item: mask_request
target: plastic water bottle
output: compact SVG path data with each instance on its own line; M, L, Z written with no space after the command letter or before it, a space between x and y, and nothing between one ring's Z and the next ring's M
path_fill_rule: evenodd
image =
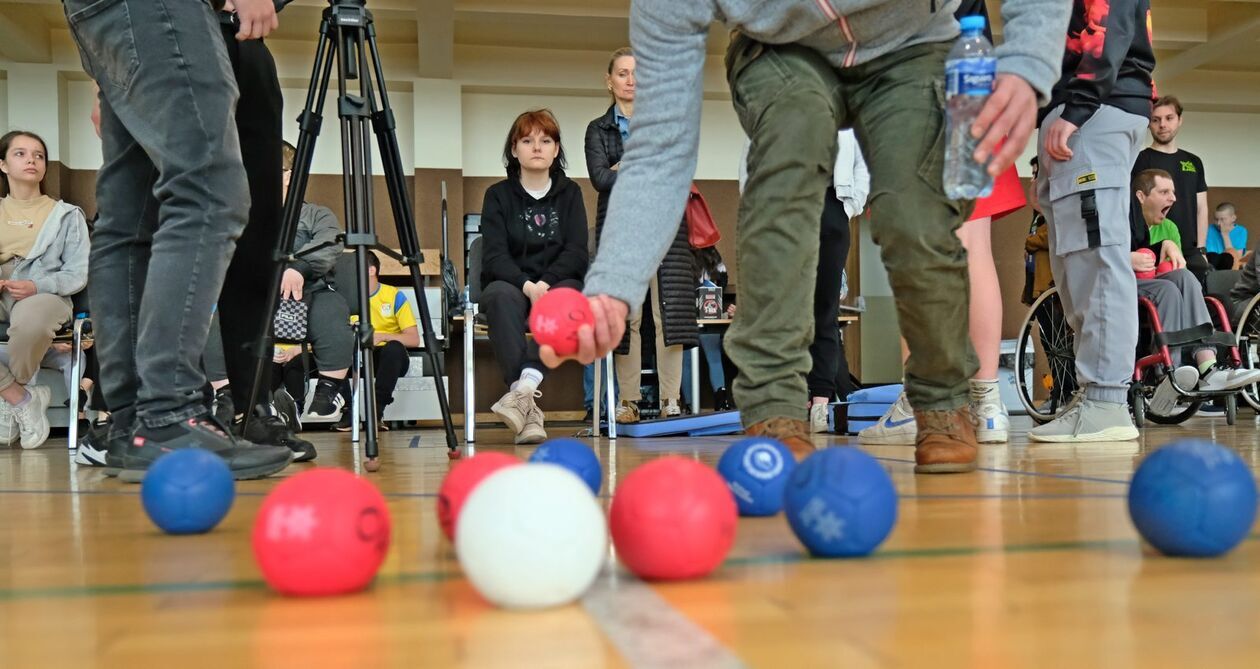
M952 199L974 199L990 195L994 181L986 170L986 164L977 163L972 156L979 141L971 137L971 125L985 104L992 90L996 71L996 60L992 54L992 46L983 33L986 24L984 16L966 16L961 19L962 34L947 56L945 65L947 142L943 178L945 194Z

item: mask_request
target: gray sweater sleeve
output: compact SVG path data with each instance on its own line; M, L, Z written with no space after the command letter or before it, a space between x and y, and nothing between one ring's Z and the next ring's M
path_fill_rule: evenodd
M299 222L309 236L309 241L296 251L300 253L325 243L329 245L294 260L290 267L299 271L307 281L315 281L328 275L333 269L344 249L343 245L336 240L342 230L338 220L331 210L321 206L304 207Z
M712 1L636 0L631 3L630 38L636 57L637 94L632 130L611 197L597 256L587 276L585 291L588 295L608 294L638 309L646 294L648 283L675 238L697 163L707 31L715 13Z
M1003 0L1001 9L1004 25L1003 43L996 47L994 54L998 58L997 72L1017 75L1029 83L1037 94L1039 107L1049 102L1051 89L1060 77L1068 24L1073 4L1065 0Z

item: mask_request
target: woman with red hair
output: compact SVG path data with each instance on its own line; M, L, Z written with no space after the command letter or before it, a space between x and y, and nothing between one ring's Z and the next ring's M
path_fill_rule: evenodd
M514 122L505 143L503 158L509 177L487 189L482 210L483 249L481 310L489 320L489 338L509 389L491 408L513 431L515 444L536 444L546 439L542 412L535 403L545 367L539 360L537 344L526 336L530 305L553 287L580 288L589 263L587 221L581 188L564 174L565 162L558 122L548 109L523 112Z

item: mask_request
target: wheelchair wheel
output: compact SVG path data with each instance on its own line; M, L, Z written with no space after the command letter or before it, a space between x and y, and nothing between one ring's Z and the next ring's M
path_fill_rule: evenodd
M1260 295L1250 301L1245 308L1235 330L1238 340L1238 347L1241 359L1241 367L1251 369L1260 368ZM1241 392L1244 401L1255 411L1260 413L1260 384L1244 387Z
M1225 413L1227 425L1234 426L1237 420L1237 394L1227 396L1224 401L1225 407Z
M1144 395L1142 383L1134 383L1130 385L1128 393L1128 401L1135 428L1136 427L1140 429L1145 426L1145 419L1147 415L1147 407L1145 393Z
M1075 372L1074 333L1068 325L1056 288L1051 288L1037 298L1029 309L1019 330L1015 377L1015 383L1020 400L1030 418L1040 424L1049 422L1067 410L1077 401ZM1038 347L1042 351L1049 370L1049 374L1039 375L1036 370ZM1048 391L1048 397L1042 401L1036 398L1039 387Z

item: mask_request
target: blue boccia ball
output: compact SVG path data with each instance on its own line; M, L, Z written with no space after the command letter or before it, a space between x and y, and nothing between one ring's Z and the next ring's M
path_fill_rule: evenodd
M207 532L216 526L231 508L235 494L234 481L229 468L224 460L210 451L198 448L176 450L164 455L151 465L143 480L141 494L143 506L150 519L163 531L170 534L191 534Z
M1129 512L1135 526L1144 539L1163 554L1174 556L1203 557L1218 556L1232 549L1249 533L1257 513L1257 487L1252 472L1236 453L1211 441L1187 439L1173 442L1156 450L1144 459L1132 477L1128 499Z
M867 555L882 543L891 531L897 519L898 497L890 477L872 457L852 447L834 447L815 452L798 465L788 483L784 498L785 511L791 528L798 538L813 555L823 557L850 557Z
M779 513L783 506L784 489L797 464L790 450L777 440L764 437L752 437L735 442L722 454L716 469L726 482L735 499L740 516L770 516Z
M561 466L576 474L591 489L593 494L598 495L602 484L602 471L600 462L592 448L579 440L567 438L559 438L546 441L536 449L529 459L530 463L547 463Z

